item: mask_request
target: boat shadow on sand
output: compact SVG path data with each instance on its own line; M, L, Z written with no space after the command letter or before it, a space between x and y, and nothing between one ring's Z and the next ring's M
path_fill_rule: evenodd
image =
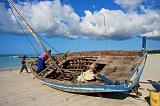
M114 92L110 93L109 91L109 93L105 92L103 93L84 93L86 94L74 93L76 94L90 96L95 97L108 98L113 99L117 99L122 100L128 97L138 98L138 96L126 93L122 93Z
M152 83L152 85L154 88L156 92L160 92L160 81L157 81L147 80Z

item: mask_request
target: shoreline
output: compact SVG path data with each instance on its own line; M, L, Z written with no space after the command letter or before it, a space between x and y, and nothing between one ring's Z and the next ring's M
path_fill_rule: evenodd
M16 70L20 70L21 67L8 67L4 68L0 68L0 72L3 71L11 71Z

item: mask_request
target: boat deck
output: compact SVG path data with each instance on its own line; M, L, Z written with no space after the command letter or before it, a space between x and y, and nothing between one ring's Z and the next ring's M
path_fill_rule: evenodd
M132 73L131 70L133 67L137 67L137 65L139 65L142 59L142 58L139 54L138 55L139 51L96 51L94 52L86 52L72 53L67 56L66 60L61 67L66 70L65 73L66 76L71 77L78 73L81 73L85 71L85 69L87 69L92 65L94 64L95 66L94 73L97 74L97 73L101 75L106 77L115 82L116 81L124 82L125 80L129 81ZM64 78L64 76L61 77L57 79L59 80L55 79L58 81L58 80L63 83L70 84L71 84L75 81L71 81L75 78ZM99 80L95 80L97 79L89 81L80 84L88 84L86 85L95 84L104 84L104 82ZM63 57L58 57L61 58Z
M131 71L132 67L136 67L139 64L141 57L137 56L104 56L106 57L101 57L100 59L95 62L98 64L105 64L105 67L98 73L100 74L107 77L108 78L113 81L117 81L115 80L122 81L129 80L131 73Z
M94 78L96 79L85 82L75 82L75 81L79 75L87 70L92 66L94 66L94 67L93 71L95 75L98 74L99 74L113 81L113 82L118 81L123 82L127 80L128 81L129 81L132 74L132 70L133 66L134 68L138 66L141 62L143 60L139 53L141 52L139 51L94 51L90 52L86 52L72 53L66 55L64 60L64 54L63 56L61 55L56 57L58 61L59 66L65 70L63 74L58 76L59 77L52 77L54 76L54 72L50 75L45 78L46 82L47 80L50 82L55 82L64 84L69 85L77 85L81 84L86 85L95 85L93 84L100 85L104 85L104 81L100 80L98 78Z

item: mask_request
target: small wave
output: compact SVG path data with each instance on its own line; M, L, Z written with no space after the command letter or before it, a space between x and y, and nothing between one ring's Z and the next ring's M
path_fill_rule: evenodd
M9 58L19 58L19 56L9 56Z

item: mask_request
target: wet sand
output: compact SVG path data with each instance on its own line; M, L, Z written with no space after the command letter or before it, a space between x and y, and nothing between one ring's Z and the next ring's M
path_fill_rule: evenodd
M149 106L149 96L148 98L149 93L146 89L155 89L152 85L148 84L140 84L140 90L139 90L142 94L143 95L139 98L134 98L134 95L128 95L116 93L110 93L94 94L86 95L69 93L57 90L49 87L43 84L38 80L37 79L33 79L33 75L31 73L29 74L28 75L25 71L21 74L19 74L19 70L10 70L6 71L0 71L0 106L138 106ZM160 81L160 76L159 78L160 72L160 55L148 55L148 57L146 65L144 71L140 80L143 81L151 80L154 81Z

